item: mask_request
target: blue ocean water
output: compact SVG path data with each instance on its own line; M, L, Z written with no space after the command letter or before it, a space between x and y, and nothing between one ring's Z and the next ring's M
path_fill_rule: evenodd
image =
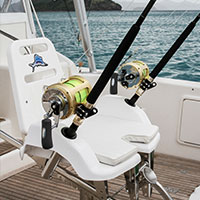
M175 41L188 24L192 21L199 11L153 11L148 16L142 26L137 38L124 58L125 60L129 55L133 55L130 60L141 60L146 63L147 63L151 71ZM139 11L124 12L120 11L91 11L88 18L91 37L97 69L104 69L114 52L129 29L137 19L141 12ZM46 37L48 37L54 44L57 50L71 59L75 62L84 54L81 44L77 39L78 37L78 27L75 14L74 12L39 12L38 15ZM158 76L178 79L196 81L200 81L200 22L199 22L192 33ZM84 64L84 67L87 67L87 60L84 56L81 60Z

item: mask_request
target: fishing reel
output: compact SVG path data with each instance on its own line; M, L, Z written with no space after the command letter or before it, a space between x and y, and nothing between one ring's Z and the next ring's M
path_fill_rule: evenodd
M137 88L138 88L144 79L148 79L149 75L149 69L147 65L144 62L140 61L133 61L124 64L119 68L118 75L118 80L124 88L128 89Z
M87 80L82 77L78 76L73 76L68 79L62 81L62 82L51 85L46 88L42 97L42 105L46 113L43 120L42 121L42 145L44 149L47 149L52 148L53 144L52 143L52 138L51 133L52 129L58 126L59 120L60 119L65 119L74 114L75 114L78 106L86 104L86 100L89 93L91 89L91 85L90 84Z
M125 101L128 105L133 106L135 106L134 102L147 90L148 90L156 86L157 85L155 81L154 83L153 80L151 76L149 74L149 69L147 65L144 62L140 61L131 61L133 62L126 63L122 65L119 69L118 76L118 80L124 88L128 89L137 88L134 98L129 99L125 99ZM135 97L136 95L136 99Z

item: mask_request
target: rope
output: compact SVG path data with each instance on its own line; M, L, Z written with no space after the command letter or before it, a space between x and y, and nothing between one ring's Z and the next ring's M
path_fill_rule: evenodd
M100 40L101 40L103 36L104 33L110 29L110 27L108 27L104 22L104 27L105 27L107 28L102 31L102 27L97 31L95 32L99 32L101 35L100 37L95 37L94 41L93 39L93 44L97 39ZM83 56L86 55L86 54L88 50L82 54L77 60L76 63L78 63ZM120 14L119 18L120 17L125 13L125 10L123 10ZM128 7L136 0L132 0L128 5L127 7ZM89 9L90 11L93 1L94 0L91 0L90 9ZM118 20L112 20L111 24L112 23L116 21ZM88 12L88 17L87 17L89 20L89 14ZM98 33L95 35L97 36Z
M83 53L75 62L76 66L80 60L86 55L89 50L88 48L84 53L83 51ZM88 21L89 17L92 5L93 1L94 0L90 0L89 4L89 8L87 14L87 19ZM82 40L80 38L80 33L79 31L77 37L78 41Z
M75 64L79 64L78 63L82 58L82 57L86 55L89 50L88 48L76 61Z
M72 30L74 33L74 39L75 37L78 42L80 41L79 38L79 32L76 27L72 17L68 6L66 0L63 0L64 3L67 11L68 16L70 20Z
M93 0L88 0L90 1L87 15L87 19L89 19L89 17L91 9L93 2Z
M32 10L36 19L36 21L37 23L42 36L43 37L45 37L45 35L43 31L42 27L38 18L34 7L32 1L33 0L29 0Z
M104 25L105 28L102 32L102 28L103 27L99 28L98 32L96 29L96 35L98 34L102 35L99 37L94 37L93 44L94 44L97 39L100 40L103 38L103 35L105 32L110 30L110 27L105 24ZM139 50L141 55L145 50L145 48L141 46L138 46L134 51L131 55L128 56L123 63L127 61L136 54L137 50L138 52ZM172 23L169 24L173 25L176 25L179 20L189 11L187 10L185 11L184 11L178 19ZM166 23L170 22L170 16L172 16L176 11L177 10L173 10L166 18L168 19L164 22ZM78 63L83 56L88 52L86 51L77 59L76 63ZM135 1L136 0L132 0L126 7L127 8L129 8ZM126 9L123 9L119 16L120 18L126 11ZM159 34L164 32L166 30L161 29L158 33ZM155 43L156 37L154 40L153 39L149 45L153 44L154 41ZM112 19L111 23L113 23L117 21L116 19ZM152 24L157 21L154 18L151 23ZM90 7L89 11L91 9L92 1L92 0L90 2ZM153 29L152 28L150 34L153 33ZM199 0L197 0L193 3L195 3ZM88 14L88 18L90 13L90 11ZM110 17L109 15L106 16ZM137 37L136 40L138 40ZM183 0L185 1L187 0ZM103 47L102 48L103 50Z
M168 19L164 22L170 24L172 26L173 25L174 27L177 23L178 22L179 22L181 18L185 16L186 13L188 13L188 10L186 10L180 15L178 19L172 23L170 23L170 16L171 16L178 10L173 10L167 17ZM142 54L145 50L145 48L141 47L140 46L141 50L140 54ZM161 29L158 33L158 34L162 33L161 34L166 30ZM154 40L153 39L149 45L150 47L152 43L153 44L154 41L155 43L156 37ZM194 4L198 2L200 0L196 0L194 3ZM151 34L153 32L152 28L151 30ZM155 22L156 22L154 19L152 23ZM185 2L186 0L183 1Z

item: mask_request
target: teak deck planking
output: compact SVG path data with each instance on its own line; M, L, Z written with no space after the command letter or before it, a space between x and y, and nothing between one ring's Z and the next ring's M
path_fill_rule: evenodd
M79 191L66 184L66 183L59 179L55 172L51 180L42 179L40 175L42 170L37 166L33 167L15 175L4 180L0 182L0 200L33 200L31 199L38 200L79 200ZM159 182L167 189L174 200L188 200L189 196L200 183L200 162L167 155L156 153L155 156L155 171L157 175ZM124 178L125 177L121 176L117 178L108 182L109 188L110 193L112 194L124 184ZM14 148L12 146L5 143L0 143L0 155ZM128 194L124 188L120 193L115 196L115 199L120 200L128 200ZM154 188L151 200L161 200L162 198ZM140 199L143 200L149 199L142 196L142 191L140 194Z

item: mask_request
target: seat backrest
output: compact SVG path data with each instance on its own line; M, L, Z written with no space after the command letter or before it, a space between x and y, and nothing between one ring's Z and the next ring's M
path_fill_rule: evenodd
M60 64L58 58L56 51L51 41L46 38L38 38L34 39L29 39L14 41L8 50L8 60L9 70L14 99L16 108L18 121L21 133L27 134L29 128L32 123L41 119L44 115L44 111L42 107L41 98L44 91L44 87L60 81L64 76L64 74Z

